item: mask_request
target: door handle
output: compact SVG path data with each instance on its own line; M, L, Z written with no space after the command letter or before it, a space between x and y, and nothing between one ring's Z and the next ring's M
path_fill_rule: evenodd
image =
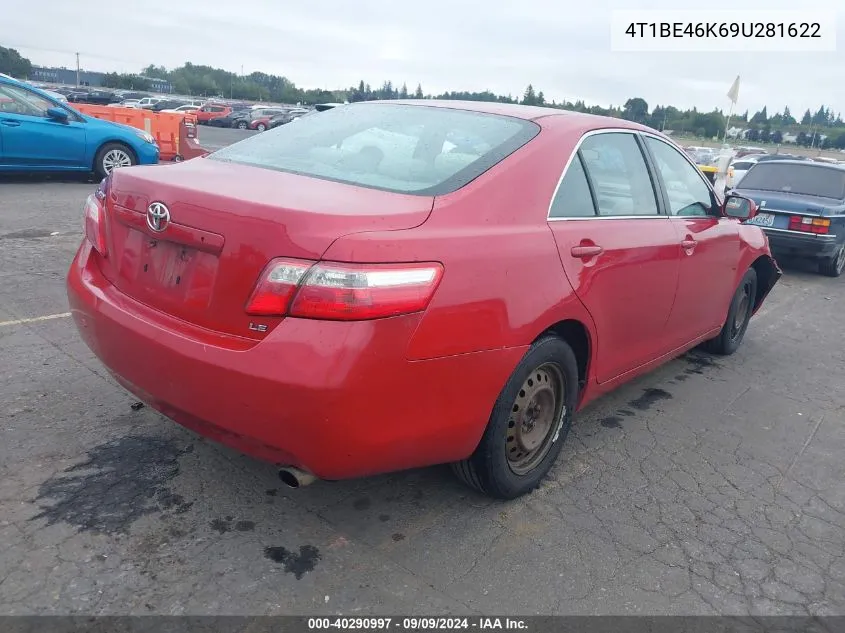
M8 120L4 119L0 120L0 124L1 123L6 126L11 127L16 127L20 125L20 122L12 120Z
M686 239L681 242L682 248L689 253L693 251L697 244L696 240L690 239Z
M603 252L603 248L597 245L583 245L579 246L573 246L571 249L571 256L577 258L585 258L597 256Z

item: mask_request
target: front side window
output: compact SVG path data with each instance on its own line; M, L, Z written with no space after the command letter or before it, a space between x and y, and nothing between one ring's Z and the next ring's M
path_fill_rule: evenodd
M600 216L653 216L659 214L655 190L641 149L634 135L630 133L598 133L587 138L582 144L579 152L593 187Z
M557 191L550 210L550 217L594 217L596 213L590 188L582 163L580 156L575 154Z
M21 115L37 117L45 117L46 113L49 108L55 107L53 103L37 95L19 87L7 85L0 85L0 112L12 113Z
M540 128L533 122L510 117L438 107L363 103L329 109L315 117L305 115L294 125L280 126L265 134L254 136L213 153L210 158L289 172L362 186L418 195L442 195L457 190L489 169L536 136Z
M686 216L706 216L712 214L713 202L710 189L704 181L698 170L693 166L676 150L668 144L653 137L646 137L646 142L653 156L658 170L665 186L669 201L669 215Z

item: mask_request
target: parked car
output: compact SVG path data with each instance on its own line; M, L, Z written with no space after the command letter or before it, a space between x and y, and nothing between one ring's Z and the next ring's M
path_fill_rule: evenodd
M67 97L68 102L95 105L108 105L112 103L116 103L121 100L111 92L95 90L90 91L79 91L70 93Z
M283 113L275 115L269 119L267 127L271 129L287 123L294 119L307 114L310 110L303 108L294 108Z
M158 102L150 106L144 108L150 110L154 112L160 112L166 110L171 110L187 105L184 101L178 100L169 99L165 99Z
M233 108L227 105L218 103L205 103L196 113L198 124L206 124L212 119L226 116L232 112Z
M762 227L768 238L772 249L776 254L810 258L817 261L820 273L832 277L839 277L845 268L845 166L811 161L780 160L776 161L759 161L747 173L734 192L755 200L761 212L748 222Z
M228 128L233 127L237 127L236 122L242 119L246 121L245 128L248 123L248 111L242 110L232 110L226 114L206 120L206 124L212 127L224 127Z
M136 109L140 108L140 99L126 99L121 102L116 104L109 104L116 107L123 107L134 108Z
M262 132L269 128L269 123L272 118L271 114L257 117L251 119L247 127L252 130L256 130Z
M0 171L93 171L103 178L115 168L158 163L159 149L153 137L145 131L83 115L68 104L44 92L12 79L0 77Z
M174 113L188 113L195 114L198 110L198 106L192 105L183 105L178 107L161 110L161 112Z
M535 488L553 465L570 428L574 412L607 391L704 342L714 353L731 354L740 346L751 319L781 275L760 228L740 222L756 214L754 202L734 195L721 204L711 186L679 147L654 130L631 122L546 108L475 102L434 101L426 106L386 102L348 104L171 167L117 170L86 203L87 232L68 273L68 299L81 336L120 383L151 407L206 436L282 466L279 476L294 488L319 478L334 480L448 462L465 482L497 498L514 498ZM438 147L430 139L454 138Z
M728 187L731 188L738 186L742 179L751 167L756 164L763 155L746 155L734 160L731 164L732 169L733 167L733 178L729 178Z
M159 102L163 100L163 99L156 97L146 97L140 99L138 103L138 107L144 109L150 109Z

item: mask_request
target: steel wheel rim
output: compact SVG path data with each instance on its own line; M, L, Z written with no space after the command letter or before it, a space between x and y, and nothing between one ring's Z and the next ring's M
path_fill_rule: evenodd
M736 311L731 331L731 337L733 341L741 334L747 321L752 303L751 298L751 282L746 282L742 288L742 297Z
M558 367L551 363L545 363L531 372L522 385L511 407L506 434L505 448L508 466L515 475L526 475L537 467L548 454L566 411L563 399L565 383L562 373Z
M127 167L132 165L131 157L124 150L116 149L110 149L104 156L102 162L103 168L106 173L110 173L114 169L120 167Z

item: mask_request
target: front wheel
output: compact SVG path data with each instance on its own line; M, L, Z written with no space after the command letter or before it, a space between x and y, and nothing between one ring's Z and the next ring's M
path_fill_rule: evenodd
M552 467L569 432L578 394L578 374L576 358L570 346L558 337L549 335L534 343L514 371L497 399L482 439L472 456L452 465L454 471L464 483L495 498L512 499L528 493L537 487Z
M95 157L93 168L98 177L104 178L116 168L134 166L137 162L134 153L127 146L120 143L107 143L98 151Z
M722 355L731 355L738 349L745 335L756 302L757 276L755 269L750 268L743 277L736 291L731 303L725 324L717 337L706 342L704 346L706 350L712 353Z
M265 125L266 124L260 123L256 126L256 129L258 132L262 132L266 130L267 129Z
M248 128L248 124L246 122L242 121L241 121L236 124L237 129L245 130Z
M819 264L819 270L821 274L831 277L837 277L841 276L845 267L845 243L843 243L833 257L822 260Z

